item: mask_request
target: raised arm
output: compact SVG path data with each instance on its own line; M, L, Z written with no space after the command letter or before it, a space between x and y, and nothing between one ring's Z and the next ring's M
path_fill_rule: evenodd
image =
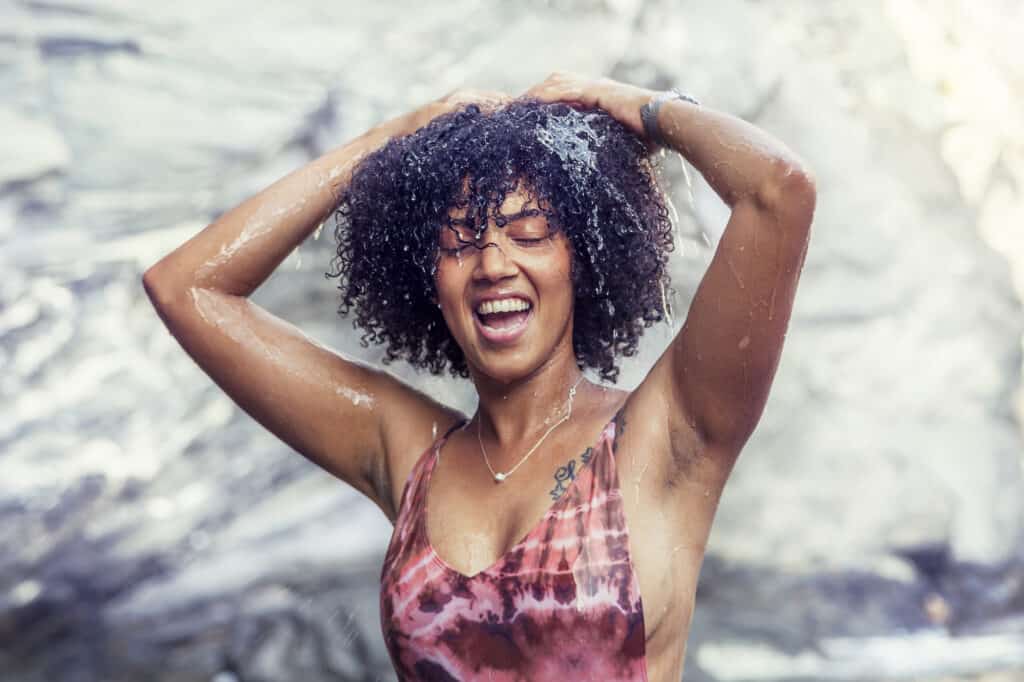
M394 487L401 482L402 473L395 474L388 453L417 453L429 446L434 429L443 429L459 415L417 392L385 372L358 363L315 342L293 326L247 299L298 244L308 237L335 207L356 163L394 136L408 134L454 105L443 100L388 121L289 174L227 212L145 272L142 284L161 318L188 354L239 406L296 451L372 498L392 520L396 512Z
M761 416L779 362L799 277L807 250L816 197L814 181L806 166L782 143L764 131L732 115L677 99L663 103L656 120L668 146L682 154L703 176L732 211L713 258L697 290L684 325L632 397L651 409L664 410L671 441L668 446L678 461L692 461L694 445L688 434L695 434L704 455L700 460L711 464L710 476L722 484ZM565 73L556 73L526 94L550 101L559 100L601 107L644 138L645 134L639 110L656 92L606 79L592 80Z
M815 183L808 169L786 146L762 130L734 116L677 99L663 103L657 121L668 145L685 156L732 210L714 256L694 296L685 323L670 346L663 371L675 390L675 402L682 415L691 416L708 448L726 474L761 418L779 362L799 279L807 251L816 199Z

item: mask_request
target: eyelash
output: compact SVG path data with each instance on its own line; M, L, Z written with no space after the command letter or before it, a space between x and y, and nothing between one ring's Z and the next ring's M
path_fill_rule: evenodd
M524 244L529 247L533 247L546 240L543 238L513 238L514 241L518 243ZM441 248L441 251L448 255L456 255L464 250L474 246L471 244L465 244L458 247L452 248Z

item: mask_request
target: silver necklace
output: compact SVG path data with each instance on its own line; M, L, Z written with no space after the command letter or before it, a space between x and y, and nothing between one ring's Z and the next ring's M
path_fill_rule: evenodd
M566 421L571 417L573 401L575 397L578 384L583 380L583 374L569 390L567 402L568 404L568 410L565 416L549 428L542 438L531 448L520 462L507 472L497 472L491 467L487 453L482 441L481 430L482 419L478 419L478 427L477 429L478 441L487 466L489 470L496 482L501 483L525 462L555 428Z

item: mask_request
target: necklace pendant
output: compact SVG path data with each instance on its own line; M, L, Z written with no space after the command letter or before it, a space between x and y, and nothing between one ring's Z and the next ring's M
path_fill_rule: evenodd
M501 482L506 479L506 474L499 472L494 474L494 477L496 481L500 483Z

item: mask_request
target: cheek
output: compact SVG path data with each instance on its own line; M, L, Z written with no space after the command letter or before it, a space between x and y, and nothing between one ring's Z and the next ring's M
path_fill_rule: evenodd
M572 250L567 247L565 251L554 269L560 281L569 285L571 291L573 285L573 273L574 267Z
M453 274L447 262L442 259L437 262L434 273L434 282L435 290L439 292L445 289L451 288L451 283L453 279Z
M449 265L442 263L437 268L434 278L434 286L435 292L438 302L445 303L461 299L461 294L462 286L457 268L454 272Z
M572 279L571 266L568 260L550 264L544 271L544 282L543 286L546 291L542 295L546 295L551 302L557 301L557 305L572 307L575 297L575 288Z

